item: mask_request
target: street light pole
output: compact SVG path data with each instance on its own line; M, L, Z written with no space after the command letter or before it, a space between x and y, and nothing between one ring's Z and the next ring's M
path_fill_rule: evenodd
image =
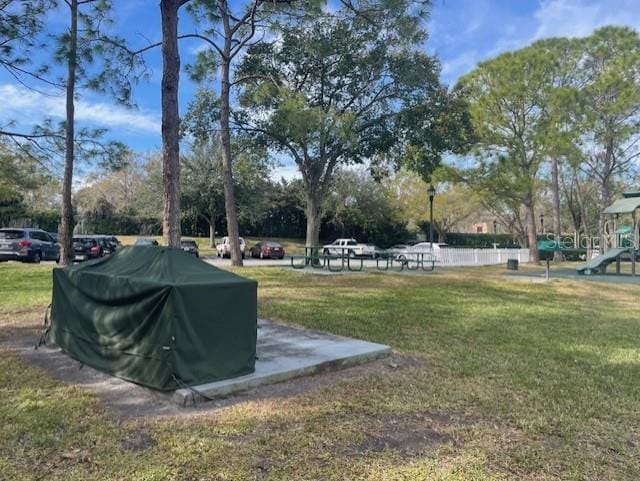
M429 228L429 234L430 248L433 255L433 202L436 191L432 183L430 185L427 191L429 198L430 207Z

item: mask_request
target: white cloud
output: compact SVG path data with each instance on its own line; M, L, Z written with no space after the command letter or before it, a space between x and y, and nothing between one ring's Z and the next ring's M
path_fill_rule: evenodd
M64 119L65 115L65 98L57 95L48 95L12 84L0 84L0 101L5 119L13 119L21 125L33 125L48 117ZM134 110L130 110L122 106L101 102L90 102L83 100L76 100L75 107L75 114L76 120L96 126L123 129L130 133L160 134L161 128L160 121L156 115Z
M531 40L557 36L568 37L580 37L590 35L595 29L607 25L622 25L637 28L640 24L640 3L636 0L611 0L598 2L583 0L547 0L542 2L534 16L539 25L536 32Z
M296 165L292 163L288 163L287 165L281 165L277 167L271 171L270 176L271 180L275 181L279 181L283 178L288 181L302 177Z
M434 12L430 26L431 40L427 46L436 44L433 52L443 57L442 74L446 82L453 83L460 76L472 70L480 61L492 58L502 53L522 48L540 39L552 37L581 37L591 35L595 29L608 25L621 25L640 30L640 0L539 0L533 11L519 12L515 1L505 6L496 1L478 0L468 2L438 2L434 4Z
M482 57L480 53L476 50L469 50L464 52L456 57L447 61L443 62L441 71L443 76L446 80L454 80L462 73L468 72L473 69Z

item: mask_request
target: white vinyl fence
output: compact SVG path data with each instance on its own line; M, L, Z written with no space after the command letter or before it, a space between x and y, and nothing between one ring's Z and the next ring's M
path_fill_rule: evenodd
M456 248L449 247L445 248L441 248L437 253L439 264L443 266L470 266L493 265L506 263L508 259L516 259L521 263L525 263L529 261L529 253L528 249L506 248L499 248L495 249L489 248L478 249L468 248Z

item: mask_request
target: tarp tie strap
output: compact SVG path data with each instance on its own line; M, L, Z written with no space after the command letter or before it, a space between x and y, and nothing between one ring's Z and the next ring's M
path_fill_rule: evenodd
M50 330L50 318L51 304L49 304L46 309L44 315L42 332L38 342L35 346L36 351L41 345L46 345L46 340Z
M207 395L204 393L188 385L177 376L175 374L171 374L173 379L179 387L189 390L192 393L191 400L194 407L196 404L196 396L203 398L206 401L215 401L216 399Z

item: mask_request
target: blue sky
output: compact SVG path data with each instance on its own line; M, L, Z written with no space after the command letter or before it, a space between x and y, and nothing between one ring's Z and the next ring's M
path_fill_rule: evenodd
M459 76L473 69L477 62L491 58L502 52L519 48L541 38L560 36L586 36L600 26L614 24L640 28L640 0L433 0L432 12L428 27L429 38L425 45L427 52L439 56L442 66L442 79L449 84L454 84ZM160 96L161 64L160 53L157 49L145 57L151 73L149 80L137 86L133 97L139 108L131 110L115 104L110 98L87 92L81 92L75 108L79 125L109 127L111 137L124 141L134 150L145 151L160 149ZM0 72L0 125L11 119L19 119L19 126L26 129L48 116L60 120L64 114L64 98L51 92L41 93L27 90L4 72ZM131 41L133 45L142 46L160 39L159 0L112 0L116 6L114 30ZM183 72L180 92L181 112L184 112L195 91L195 86ZM192 62L200 44L192 40L181 43L182 66ZM60 31L67 23L65 12L61 9L48 15L48 22L52 30ZM184 10L181 16L181 32L193 31L193 23ZM276 175L291 176L295 170L293 166L283 165Z

